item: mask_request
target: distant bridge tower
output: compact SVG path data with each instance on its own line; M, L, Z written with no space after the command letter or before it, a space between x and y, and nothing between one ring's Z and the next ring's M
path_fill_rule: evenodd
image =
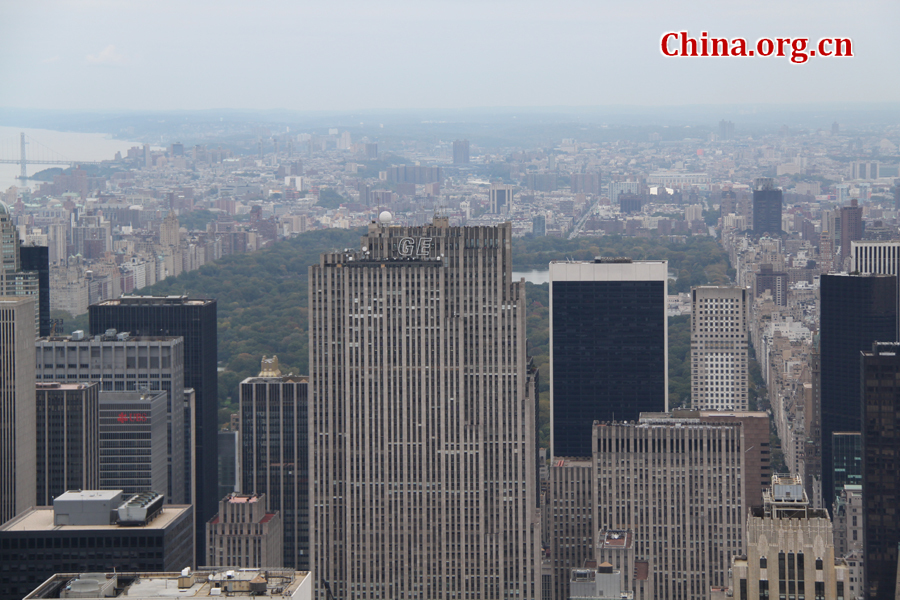
M27 179L26 154L26 145L25 136L24 132L20 132L20 143L21 147L20 152L20 174L19 178L23 180Z

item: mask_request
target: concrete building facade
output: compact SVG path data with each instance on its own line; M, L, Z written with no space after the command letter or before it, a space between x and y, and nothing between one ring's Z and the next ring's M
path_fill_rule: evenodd
M219 501L219 512L207 525L207 554L205 565L212 567L262 568L283 568L283 524L279 513L266 511L265 497L233 493Z
M564 599L570 596L570 581L572 569L582 567L586 560L594 558L593 491L593 471L591 458L557 458L550 466L542 516L545 543L549 548L552 573L552 598Z
M749 511L746 526L747 535L745 555L735 559L732 566L733 577L732 590L734 599L800 597L833 600L849 597L849 571L843 561L836 565L831 521L826 510L809 508L809 503L799 476L775 475L771 489L767 491L764 507Z
M186 435L184 423L186 415L184 396L184 343L182 337L132 337L129 333L112 330L102 335L86 336L81 331L70 337L40 338L36 343L37 362L36 367L37 379L42 382L97 383L101 392L165 392L165 449L167 453L167 472L165 485L154 489L164 494L169 502L177 504L187 503L191 491L184 488L185 481L184 468L190 468L191 455L189 439Z
M0 523L7 521L34 504L36 496L36 481L35 474L37 467L36 447L33 436L36 429L34 320L35 300L31 298L0 297L0 383L0 472Z
M691 407L698 410L729 410L748 411L748 355L749 335L748 331L750 296L746 288L715 286L704 286L692 289L691 342Z
M633 530L635 560L647 561L646 598L658 600L673 598L688 600L705 599L711 586L727 586L726 577L732 556L740 552L743 540L744 488L746 444L740 423L705 423L695 418L677 418L670 414L644 414L638 423L597 423L593 428L595 484L594 521L599 529Z
M358 250L327 253L310 270L310 410L313 570L334 597L423 599L541 597L540 520L538 507L535 385L526 357L524 283L512 282L511 226L451 227L445 217L423 227L390 226L390 213L371 225ZM322 582L317 589L320 599L329 596Z

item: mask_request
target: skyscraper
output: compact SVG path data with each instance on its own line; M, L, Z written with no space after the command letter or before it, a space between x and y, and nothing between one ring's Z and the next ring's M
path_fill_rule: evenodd
M20 257L22 271L36 274L38 286L38 296L37 309L39 324L39 336L50 336L50 291L49 248L45 246L20 246Z
M216 301L209 299L192 299L185 297L143 297L137 296L105 301L89 307L90 335L99 335L110 329L129 332L137 336L182 336L184 340L184 387L196 390L195 446L194 450L196 465L193 482L185 481L186 491L196 488L196 497L190 498L195 507L197 534L197 556L205 556L205 523L215 514L217 507L217 414L218 398ZM190 473L189 464L191 453L185 448L186 473Z
M154 491L165 494L167 502L179 504L189 502L191 486L185 483L185 476L191 472L191 453L184 436L184 343L182 337L131 337L128 333L111 331L107 334L86 339L80 332L70 337L39 338L36 343L36 367L37 379L42 382L90 383L97 381L101 392L130 392L135 395L142 390L166 393L162 406L166 413L163 423L153 421L154 427L164 427L163 448L168 455L162 459L166 472L165 483L152 486ZM123 428L134 429L134 421L119 424L119 432ZM115 418L104 424L115 426ZM139 411L125 411L133 414Z
M823 506L830 509L834 500L832 433L839 431L861 431L862 408L860 370L860 352L870 349L875 341L896 341L897 308L895 276L885 275L859 275L836 274L820 276L820 365L822 476Z
M470 160L470 144L468 140L457 140L453 142L453 164L469 164Z
M782 230L781 224L782 208L782 191L776 188L772 178L759 178L754 182L753 199L753 234L779 234Z
M512 207L512 202L514 190L513 186L497 183L492 183L489 194L490 204L490 212L493 214L508 214Z
M308 377L283 375L279 369L277 357L263 357L259 376L245 379L240 385L240 489L242 493L264 495L268 511L280 513L283 526L283 566L304 571L310 570L309 488L308 397Z
M850 585L847 566L842 563L836 566L832 524L825 510L811 508L800 477L783 475L775 478L772 486L766 493L764 506L750 511L747 516L745 554L733 560L733 598L803 597L824 600L835 600L849 597Z
M900 515L897 510L900 499L900 481L897 476L898 467L897 458L900 454L900 440L897 436L900 420L900 343L875 344L861 355L864 389L862 412L862 440L863 462L862 493L863 497L864 555L867 597L879 600L895 598L895 589L897 581L898 543L900 539Z
M662 412L668 408L667 302L667 262L599 258L592 262L551 262L550 267L550 355L551 450L553 457L591 456L591 427L594 421L637 420L641 412Z
M708 410L748 410L748 349L749 295L747 289L736 287L703 286L692 289L691 342L691 404L693 409Z
M150 492L162 493L167 487L167 392L161 390L152 392L148 391L105 392L100 395L99 403L100 425L100 490L121 490L127 495Z
M0 523L7 521L34 504L36 496L36 445L34 439L36 423L35 389L34 298L13 298L0 296Z
M512 282L511 223L493 227L450 227L446 217L422 227L390 227L390 213L383 213L378 224L372 222L359 250L327 253L310 270L310 411L313 560L319 597L351 598L535 598L540 596L540 538L537 496L534 386L526 362L524 283Z
M841 207L841 268L843 268L843 261L851 255L851 242L863 239L863 232L862 208L858 206L858 200L852 198L850 206Z
M100 461L99 456L99 410L98 399L100 384L96 382L82 383L37 382L36 397L37 491L35 506L51 506L53 499L69 490L84 489L100 489L99 480Z
M594 525L596 529L632 529L636 555L650 564L647 598L706 598L711 586L724 586L732 555L740 553L745 515L745 453L749 448L739 421L720 422L700 420L689 413L687 418L669 414L644 414L639 422L598 424L592 427L593 464L596 476L593 507Z
M43 247L44 266L39 268L41 252L27 251L27 264L36 266L35 270L24 269L19 237L9 209L4 203L0 201L0 297L33 297L36 301L34 308L35 320L35 338L44 324L49 329L49 266L46 253L47 249ZM42 314L44 307L46 311Z

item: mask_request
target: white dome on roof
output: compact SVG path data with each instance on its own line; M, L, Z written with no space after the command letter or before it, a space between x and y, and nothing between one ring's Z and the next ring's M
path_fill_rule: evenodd
M392 214L388 211L383 211L379 216L379 222L383 224L387 224L391 223L392 219Z

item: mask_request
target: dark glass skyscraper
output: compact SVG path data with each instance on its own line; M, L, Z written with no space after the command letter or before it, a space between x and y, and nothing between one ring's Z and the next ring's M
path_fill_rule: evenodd
M781 190L774 187L774 181L769 178L758 178L755 183L753 193L753 233L758 234L768 233L777 234L781 232L782 202L783 195Z
M896 510L900 500L900 480L897 476L898 468L897 458L900 454L900 438L897 434L900 429L900 343L873 344L871 351L862 353L862 370L864 381L864 394L862 410L863 493L864 557L867 598L879 600L895 599L895 593L900 533L900 513Z
M637 421L641 412L661 412L668 409L667 345L667 261L632 262L624 259L599 259L594 262L550 263L551 427L551 450L554 457L591 457L591 434L593 421Z
M141 297L137 296L105 301L89 307L90 335L99 335L110 329L129 332L136 336L182 336L184 340L184 388L194 388L196 395L195 445L196 471L193 476L197 496L190 498L195 507L197 535L197 557L205 556L205 524L217 511L218 479L217 456L217 302L211 299L190 299L186 297Z
M308 405L308 378L294 375L283 376L278 368L277 357L269 358L263 357L262 369L258 377L246 378L240 385L240 408L241 422L240 443L241 493L265 495L268 512L279 511L283 525L283 567L305 571L310 571L309 453L307 409Z
M858 275L836 274L820 276L821 421L822 469L822 490L824 506L830 509L834 498L832 433L840 431L861 431L861 405L860 352L870 349L875 341L894 341L896 337L896 318L897 310L895 277L886 275Z
M38 283L38 298L39 336L45 337L50 335L50 289L49 248L45 246L23 246L19 248L22 271L37 273Z

